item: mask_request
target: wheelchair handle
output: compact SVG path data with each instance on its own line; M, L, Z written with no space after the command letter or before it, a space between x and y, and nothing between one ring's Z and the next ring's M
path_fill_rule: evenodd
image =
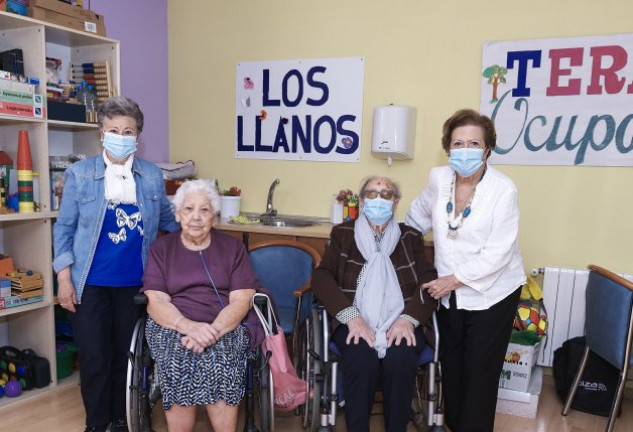
M143 293L139 293L134 296L134 300L133 300L135 305L147 305L148 303L148 297Z

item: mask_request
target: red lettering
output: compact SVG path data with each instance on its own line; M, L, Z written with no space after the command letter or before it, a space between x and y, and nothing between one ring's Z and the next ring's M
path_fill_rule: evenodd
M554 49L549 52L549 57L551 60L551 65L550 84L546 91L546 96L555 96L576 95L580 95L581 78L568 79L566 86L560 84L560 77L565 76L570 76L572 71L571 67L576 66L581 66L583 62L583 48L569 48L565 49ZM566 68L561 67L561 59L568 58L570 67Z
M603 77L603 83L607 94L616 94L620 92L624 86L625 78L620 78L616 73L627 65L627 53L625 49L620 46L613 45L611 46L594 47L590 49L590 54L593 58L591 77L591 82L587 89L587 94L592 95L602 94L602 88L600 77ZM612 61L610 66L603 66L603 57L611 57Z

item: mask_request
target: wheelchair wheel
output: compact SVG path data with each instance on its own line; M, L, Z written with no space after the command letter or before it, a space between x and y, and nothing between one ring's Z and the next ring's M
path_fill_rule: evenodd
M150 351L145 339L145 317L138 320L133 333L129 356L126 387L126 409L129 432L152 432L151 425L151 413L152 409L159 397L159 393L155 379L155 365L151 358Z
M258 383L258 398L260 414L260 422L261 432L272 432L274 429L274 406L273 377L268 363L263 354L260 353L260 365L256 374Z
M322 381L323 380L321 359L323 355L323 349L322 332L321 313L316 308L312 308L310 317L306 322L304 333L302 356L303 364L303 368L302 375L306 381L307 391L306 403L304 409L303 426L311 431L318 431L320 424L320 412Z

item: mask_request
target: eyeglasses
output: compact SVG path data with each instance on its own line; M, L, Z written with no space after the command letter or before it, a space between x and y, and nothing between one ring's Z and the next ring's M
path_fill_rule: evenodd
M387 189L385 189L380 191L374 190L366 190L364 194L364 197L369 199L373 199L378 197L379 196L383 199L389 200L393 198L394 196L394 191Z

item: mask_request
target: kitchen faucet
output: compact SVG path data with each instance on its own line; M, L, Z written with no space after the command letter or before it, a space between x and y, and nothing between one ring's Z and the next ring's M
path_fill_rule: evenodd
M265 213L261 216L273 217L277 215L277 211L273 206L273 196L276 186L280 183L280 179L275 179L270 186L268 193Z

